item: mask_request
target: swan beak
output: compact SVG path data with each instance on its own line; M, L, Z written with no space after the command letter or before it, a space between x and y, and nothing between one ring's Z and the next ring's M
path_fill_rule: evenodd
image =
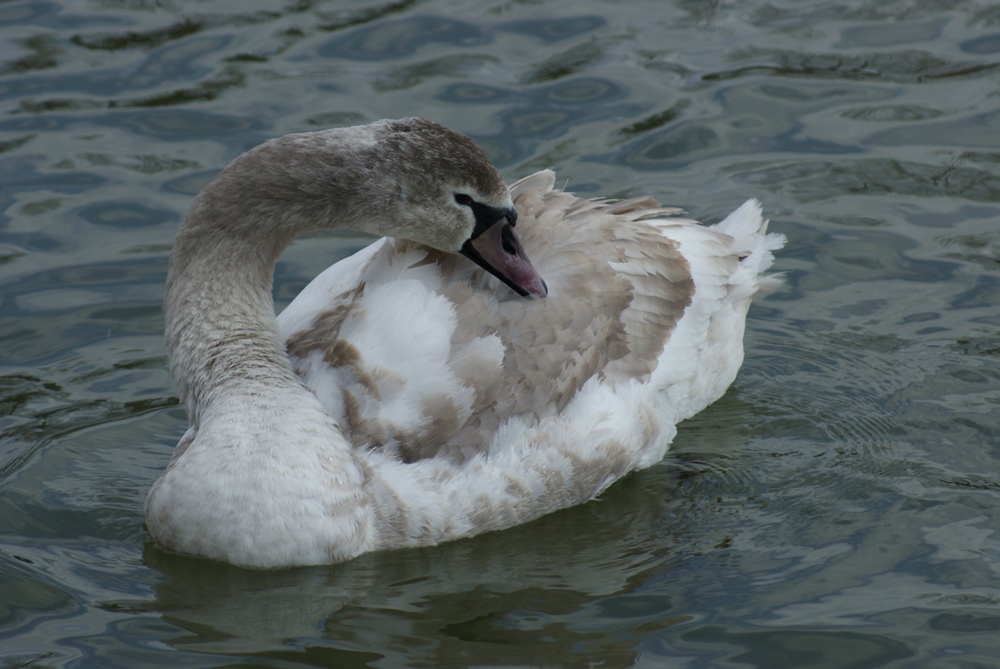
M544 297L548 294L547 286L526 255L521 242L513 227L507 219L501 219L477 236L466 241L461 249L461 253L501 280L512 289L522 296Z

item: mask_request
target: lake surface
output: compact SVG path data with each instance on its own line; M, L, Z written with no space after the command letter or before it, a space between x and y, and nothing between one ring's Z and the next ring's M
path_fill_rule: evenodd
M0 656L0 667L759 667L764 668L993 667L1000 656L1000 6L991 0L497 1L318 2L33 0L0 3ZM370 555L333 567L258 573L165 553L152 545L142 526L143 499L187 425L165 370L161 297L171 240L194 194L236 154L274 135L406 115L426 116L474 136L510 180L548 166L576 193L619 197L648 194L712 223L753 195L789 242L776 261L788 287L757 302L749 314L746 366L725 398L682 426L666 461L616 484L599 500L516 529L429 549ZM275 296L282 307L321 269L368 243L356 235L325 235L295 242L276 270Z

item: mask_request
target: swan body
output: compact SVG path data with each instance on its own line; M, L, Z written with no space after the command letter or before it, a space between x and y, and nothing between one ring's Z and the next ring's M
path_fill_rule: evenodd
M554 188L554 173L543 170L509 187L470 139L425 120L409 119L278 138L241 156L198 196L178 236L171 259L165 303L170 368L192 423L146 501L146 522L153 539L166 548L255 568L334 563L377 549L432 544L514 526L555 510L588 501L624 475L662 460L680 422L713 402L732 383L742 362L745 318L752 296L778 280L764 275L784 238L767 232L758 202L750 200L716 226L704 227L647 198L622 201L584 200ZM323 272L275 319L270 293L273 265L294 235L326 227L347 227L386 236Z

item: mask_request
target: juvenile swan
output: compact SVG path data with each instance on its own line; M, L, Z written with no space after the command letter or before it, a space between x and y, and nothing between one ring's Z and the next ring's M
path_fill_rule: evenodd
M510 527L594 498L620 477L662 460L679 422L716 400L733 380L742 361L745 318L752 296L775 279L762 276L784 239L767 231L758 202L750 200L716 226L704 227L647 198L619 201L583 200L555 188L553 172L541 171L508 186L483 152L467 137L425 120L407 119L280 137L236 158L195 200L173 246L165 295L166 337L171 373L190 416L190 426L146 500L146 522L153 539L165 548L255 568L336 563L376 549L428 545ZM328 227L367 231L384 238L319 275L276 320L271 295L273 265L295 236Z

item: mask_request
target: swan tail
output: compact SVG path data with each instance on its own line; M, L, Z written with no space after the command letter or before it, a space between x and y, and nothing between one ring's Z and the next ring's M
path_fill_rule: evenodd
M769 221L763 217L761 204L757 199L751 198L720 222L709 227L714 230L726 234L734 240L734 249L741 260L738 272L747 285L753 287L752 295L767 294L783 286L784 278L780 273L770 274L766 273L774 261L773 253L784 246L786 239L784 235L777 233L768 233L767 229Z

